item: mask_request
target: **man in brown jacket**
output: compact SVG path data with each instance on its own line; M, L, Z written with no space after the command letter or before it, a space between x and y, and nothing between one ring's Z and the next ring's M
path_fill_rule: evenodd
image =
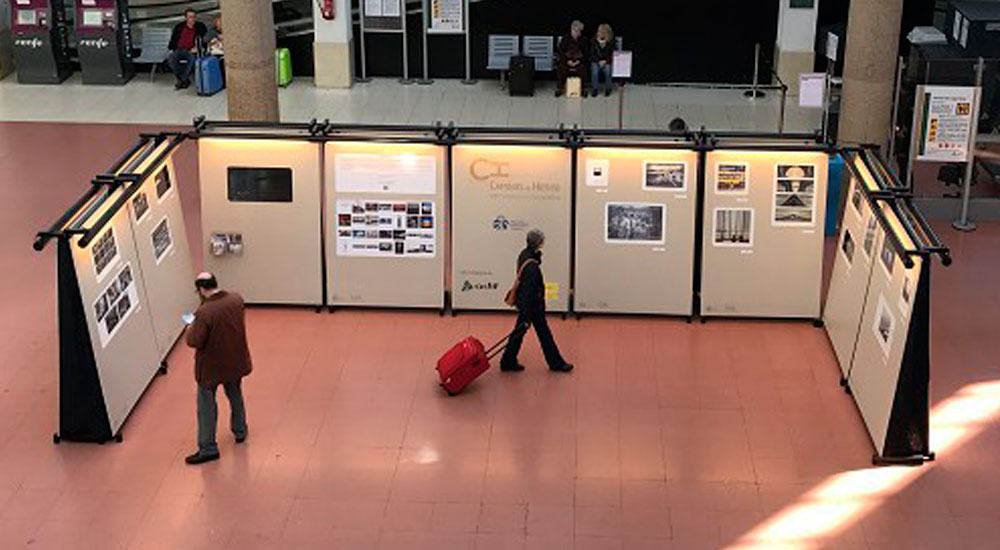
M198 451L186 457L187 464L199 464L218 459L220 455L216 440L217 414L216 391L218 386L222 384L230 403L231 413L230 426L237 443L242 443L247 437L246 413L241 388L241 379L251 372L252 365L246 336L244 302L239 294L219 289L215 276L206 272L198 275L194 285L202 301L186 334L186 344L195 349L195 377L198 385L197 406L198 428Z

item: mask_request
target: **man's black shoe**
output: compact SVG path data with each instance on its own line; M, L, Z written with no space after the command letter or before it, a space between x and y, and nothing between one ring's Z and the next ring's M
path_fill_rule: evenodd
M524 365L518 363L512 366L507 366L501 365L501 371L508 372L519 372L525 370Z
M572 364L568 363L564 363L561 367L557 368L551 368L550 370L557 372L568 372L572 370L573 370L574 366Z
M220 459L220 453L208 454L203 454L199 452L195 453L190 455L185 458L185 463L192 465L196 465Z
M179 90L184 88L184 83L181 81L177 81L174 86L175 90Z
M561 97L563 94L563 90L559 89L558 88L555 92L555 97Z

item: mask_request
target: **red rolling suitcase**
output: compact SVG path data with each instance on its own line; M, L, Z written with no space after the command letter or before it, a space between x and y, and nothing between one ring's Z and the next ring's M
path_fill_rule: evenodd
M508 341L515 332L512 332L488 349L475 337L468 337L457 344L442 356L439 360L436 367L441 381L441 385L449 395L455 395L460 392L490 367L489 360L504 350ZM514 330L520 330L520 326Z

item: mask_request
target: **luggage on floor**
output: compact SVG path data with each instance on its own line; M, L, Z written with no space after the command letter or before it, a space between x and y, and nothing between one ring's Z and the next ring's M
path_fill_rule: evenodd
M508 90L510 96L533 96L535 87L535 61L534 57L523 55L511 56L510 62Z
M276 77L278 86L286 87L292 82L292 67L290 50L287 48L278 48L276 51Z
M198 57L195 61L194 73L195 87L198 95L205 96L209 96L213 95L222 89L224 84L221 68L220 59L214 56Z
M565 94L567 98L580 98L582 91L582 79L577 76L569 76L566 81L566 87Z
M454 395L460 392L490 367L489 361L504 350L508 341L515 331L506 336L489 349L485 349L483 344L477 339L471 336L458 343L440 358L436 367L441 381L441 385L449 395ZM526 329L528 327L517 327L514 331Z

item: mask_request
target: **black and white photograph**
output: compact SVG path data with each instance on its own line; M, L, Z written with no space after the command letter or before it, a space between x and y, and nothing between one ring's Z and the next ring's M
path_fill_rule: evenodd
M888 276L892 274L896 256L895 250L887 235L883 240L882 245L882 249L880 255L881 261L885 269Z
M153 246L154 255L158 265L170 249L172 245L172 238L170 232L167 218L164 217L151 233L151 237Z
M123 292L125 292L127 288L132 282L133 279L130 267L130 265L126 265L121 271L117 277L120 290Z
M605 243L663 244L665 240L666 216L666 205L654 203L618 203L611 202L606 203L605 222L606 229L605 236Z
M853 262L853 258L855 250L855 243L849 230L845 229L841 248L849 267Z
M142 221L149 210L148 198L145 192L139 191L132 200L134 216L137 223Z
M162 200L171 189L172 185L168 168L164 167L155 175L155 187L158 200Z
M119 315L116 307L109 309L109 310L104 318L105 326L105 332L109 334L113 334L119 322Z
M891 348L895 326L895 319L884 297L880 295L873 327L875 337L883 351L887 356Z
M719 247L753 247L753 219L754 211L750 208L716 208L714 212L713 245Z
M877 221L873 215L868 221L866 228L866 230L863 248L867 256L871 257L876 235Z
M107 312L109 307L108 301L106 295L102 294L94 304L96 319L99 321L101 321Z
M851 201L852 204L856 213L860 215L862 214L861 207L861 203L863 199L862 192L859 181L855 180L853 183L853 189Z
M97 276L100 279L107 269L118 256L118 252L113 228L109 227L107 231L98 238L92 247L91 252Z
M686 187L686 163L680 162L654 162L648 161L644 163L644 171L643 188L649 190L685 191Z
M747 163L718 163L716 166L716 193L721 194L732 194L743 195L748 193L749 167Z
M816 185L815 178L815 167L811 165L789 165L777 164L776 169L776 176L774 194L773 217L772 221L773 225L813 225L815 206L814 202Z

